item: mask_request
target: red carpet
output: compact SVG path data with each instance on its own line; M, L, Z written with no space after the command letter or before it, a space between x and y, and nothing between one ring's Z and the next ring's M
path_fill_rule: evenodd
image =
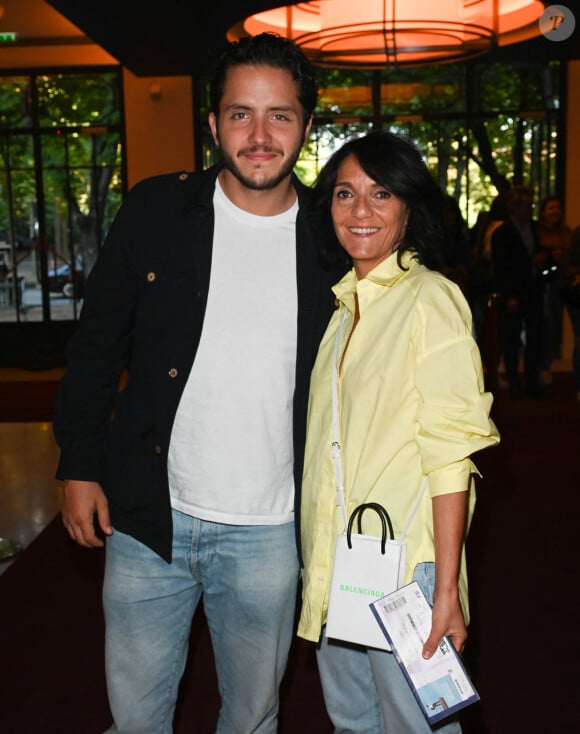
M511 402L500 394L494 413L502 434L501 445L474 458L484 477L479 482L478 504L468 544L473 616L466 658L483 701L465 711L464 734L578 734L577 689L580 678L580 605L576 588L580 567L580 469L580 405L575 401L570 374L559 375L550 399ZM85 550L70 542L57 518L0 578L0 733L5 734L100 734L110 723L103 673L103 624L100 603L103 553ZM203 615L199 613L193 625L190 657L177 710L175 734L214 734L218 704L211 648ZM296 639L284 687L280 734L331 734L331 728L325 714L311 646Z
M0 653L1 667L0 704L0 733L5 734L101 734L111 723L106 694L103 667L103 623L100 598L104 553L80 548L69 540L60 521L57 517L0 578ZM214 734L219 704L213 659L205 620L201 612L196 615L191 636L190 655L176 714L175 734ZM322 704L312 645L296 640L284 686L280 732L284 734L328 734L332 731Z
M478 503L468 544L473 618L470 632L471 646L467 656L482 698L481 708L487 734L579 734L577 702L580 677L580 598L576 588L580 570L580 405L576 400L571 373L557 374L548 398L512 402L502 393L496 402L495 415L502 437L500 446L474 459L484 477L479 484Z
M0 644L2 667L0 694L0 731L4 734L90 734L103 731L109 723L104 681L102 649L103 624L100 612L100 583L102 572L102 555L85 551L68 540L60 519L55 519L0 577Z

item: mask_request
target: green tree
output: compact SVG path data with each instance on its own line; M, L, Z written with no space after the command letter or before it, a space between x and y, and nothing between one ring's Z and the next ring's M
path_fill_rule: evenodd
M1 237L18 245L19 238L39 239L42 250L48 251L54 265L63 260L74 263L81 259L87 273L92 266L105 233L121 201L121 111L119 75L117 71L98 73L59 73L0 78L0 229ZM39 211L38 202L44 202L44 211Z
M67 74L45 75L38 78L38 105L40 126L45 132L42 137L43 158L49 163L45 168L56 171L57 175L45 176L46 195L49 200L61 197L66 206L68 247L81 254L84 268L87 273L92 267L114 211L120 203L121 190L120 169L121 164L120 121L121 108L117 73L98 74ZM115 204L111 208L111 197Z

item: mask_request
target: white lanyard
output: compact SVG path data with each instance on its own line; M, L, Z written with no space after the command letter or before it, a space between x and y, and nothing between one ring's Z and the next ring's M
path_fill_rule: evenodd
M332 453L335 467L336 487L337 491L336 504L341 507L346 530L348 523L344 487L339 426L339 405L338 392L340 339L348 309L343 304L342 312L335 339L333 358L332 391L333 433ZM399 542L403 541L404 537L421 502L428 485L428 478L425 477L418 497L401 532Z

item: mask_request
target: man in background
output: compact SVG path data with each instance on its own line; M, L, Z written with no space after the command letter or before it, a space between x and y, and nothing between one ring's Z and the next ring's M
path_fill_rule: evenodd
M533 218L534 195L532 190L525 186L514 186L506 195L508 219L493 232L491 243L493 264L497 291L500 296L500 337L504 362L510 395L514 399L520 399L526 395L534 397L540 395L539 377L541 358L544 286L541 273L548 263L547 253L539 246L536 222ZM522 343L522 334L524 338L524 386L519 375L519 360Z

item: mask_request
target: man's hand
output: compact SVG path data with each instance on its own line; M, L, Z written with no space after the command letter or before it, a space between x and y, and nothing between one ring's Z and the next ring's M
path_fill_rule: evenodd
M111 526L107 499L99 483L76 480L64 480L64 498L62 510L63 522L71 538L81 545L87 547L100 547L104 545L103 540L95 533L95 514L100 530L106 535L110 535L114 532Z

